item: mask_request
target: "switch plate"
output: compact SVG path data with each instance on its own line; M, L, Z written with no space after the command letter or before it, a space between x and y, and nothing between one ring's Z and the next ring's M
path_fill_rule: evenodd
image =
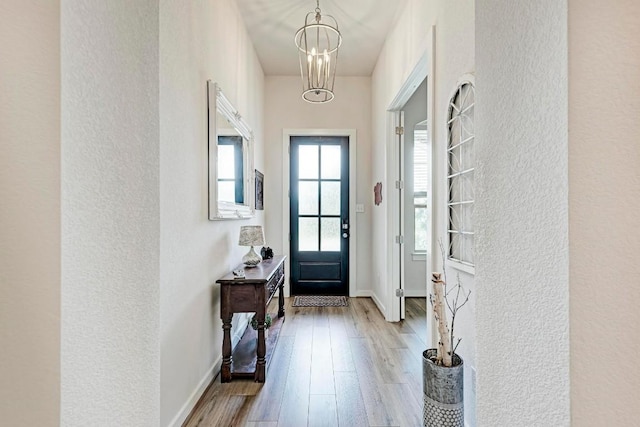
M363 213L365 212L364 205L365 204L356 204L356 212L359 213Z

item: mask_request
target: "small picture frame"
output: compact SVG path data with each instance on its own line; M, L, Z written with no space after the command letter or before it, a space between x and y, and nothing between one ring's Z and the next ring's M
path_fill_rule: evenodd
M256 169L255 172L255 210L264 210L263 203L264 176L263 174Z

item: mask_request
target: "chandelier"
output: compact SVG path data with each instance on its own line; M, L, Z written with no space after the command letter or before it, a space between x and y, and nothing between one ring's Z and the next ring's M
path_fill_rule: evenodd
M338 29L336 19L329 15L322 16L319 6L319 0L316 0L317 4L315 11L307 13L305 20L305 25L296 32L295 42L299 52L299 58L303 89L302 96L304 100L313 103L322 103L331 101L334 97L333 89L334 87L338 50L342 42L342 37Z

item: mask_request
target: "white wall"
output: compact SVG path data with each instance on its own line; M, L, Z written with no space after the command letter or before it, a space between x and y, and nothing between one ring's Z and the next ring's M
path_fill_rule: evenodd
M640 69L640 40L637 35L640 2L634 1L579 1L569 0L569 250L571 356L571 423L576 426L637 425L640 419L640 366L633 360L640 351L639 327L640 323L640 262L640 229L637 224L637 213L640 209L640 142L640 81L637 74Z
M0 418L3 425L21 425L58 426L60 409L60 113L60 5L58 1L9 0L0 3L0 296Z
M264 77L255 52L233 0L212 0L204 2L180 2L161 0L160 5L160 268L161 406L160 425L181 425L214 375L218 373L221 360L222 327L219 308L219 286L214 282L239 263L246 249L237 245L240 225L263 223L261 210L253 220L211 222L207 220L207 113L206 80L210 79L219 83L223 91L253 129L257 144L255 148L255 167L264 172L263 151L263 107ZM235 316L233 334L240 334L247 315Z
M550 0L533 2L520 0L506 5L494 1L478 0L476 7L476 117L477 195L475 218L478 228L476 244L477 317L477 417L479 425L569 426L569 294L567 142L567 3Z
M384 301L395 301L389 285L392 279L389 265L391 242L387 241L387 221L394 208L387 201L393 178L386 175L389 153L387 145L389 122L389 115L386 111L424 53L429 47L431 26L436 25L436 44L434 86L435 107L429 118L434 124L434 173L438 179L434 183L434 198L435 242L441 239L446 243L446 182L444 178L446 165L446 118L449 100L461 76L475 71L474 4L473 0L464 0L427 2L416 0L409 0L387 40L378 60L372 79L372 115L373 125L372 182L383 182L383 203L373 210L372 222L373 230L372 240L373 254L372 273L373 293ZM446 271L449 282L455 281L458 272L463 286L472 292L471 300L460 313L456 321L456 336L463 339L457 351L465 360L465 417L468 425L475 425L475 392L472 379L472 372L476 365L475 298L476 291L473 275L448 267ZM436 247L438 255L434 269L442 270L441 258Z
M158 26L158 0L135 1L113 0L108 2L77 1L61 3L62 123L62 265L61 424L65 426L102 426L125 425L150 426L159 424L159 272L160 228L159 213Z
M371 80L367 77L336 77L335 90L335 99L328 104L310 104L301 99L301 85L299 76L270 76L266 78L265 105L265 183L264 196L267 245L273 248L275 253L284 253L283 238L285 231L282 224L283 204L282 183L290 178L283 176L283 129L356 129L357 135L356 183L350 183L351 191L356 191L357 203L365 204L365 212L356 214L356 218L351 218L351 224L356 226L357 240L356 269L358 277L356 286L352 288L356 296L370 296L371 244L370 236L371 224L370 220L373 203L373 185L370 180L371 172L371 109Z
M414 128L416 124L427 119L427 84L426 79L420 85L403 108L404 114L404 170L405 195L404 212L404 268L404 287L406 296L421 297L426 296L427 272L427 264L425 259L413 259L415 244L415 220L413 200L414 176Z

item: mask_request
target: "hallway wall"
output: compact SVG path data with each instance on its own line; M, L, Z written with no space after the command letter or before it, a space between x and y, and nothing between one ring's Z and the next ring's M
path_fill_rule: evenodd
M3 0L0 4L0 351L0 423L9 426L58 426L60 410L60 262L61 258L60 163L60 2L49 0Z
M158 425L160 408L159 293L160 229L158 75L158 0L111 0L107 2L79 1L63 2L61 10L62 134L62 280L61 411L60 424L66 426Z
M640 81L637 74L640 69L640 40L637 35L640 6L638 1L569 0L569 248L571 363L571 421L574 426L637 425L640 419L640 366L632 360L640 351L640 262L640 229L637 223L637 214L640 210ZM608 356L600 357L607 349L612 349Z
M335 89L336 97L329 104L323 105L310 104L301 99L301 84L299 76L268 76L266 80L265 105L265 211L265 229L267 245L273 248L276 253L284 253L283 240L284 233L282 219L283 193L283 180L289 180L283 174L283 129L356 129L357 149L357 183L350 183L350 190L356 192L357 203L363 204L366 212L356 214L356 218L351 218L351 224L356 227L357 239L356 263L358 282L352 289L355 296L370 296L371 292L370 272L371 268L371 214L373 203L373 184L370 185L371 167L371 79L367 77L336 77Z
M234 0L212 0L196 2L160 1L160 285L160 426L181 425L213 376L218 373L221 361L222 323L219 317L220 293L216 280L238 265L247 249L237 245L240 225L263 224L263 211L257 211L256 217L250 220L209 221L207 217L208 189L207 101L206 82L208 78L219 84L225 94L253 129L255 136L255 168L264 171L263 150L263 107L264 79L262 70ZM234 315L232 335L239 335L244 329L248 314Z
M569 426L569 284L568 205L569 189L567 177L568 134L567 115L567 3L551 0L510 2L509 7L491 0L476 0L476 47L477 69L476 88L477 194L483 195L476 203L475 220L479 226L476 248L478 363L478 425Z

